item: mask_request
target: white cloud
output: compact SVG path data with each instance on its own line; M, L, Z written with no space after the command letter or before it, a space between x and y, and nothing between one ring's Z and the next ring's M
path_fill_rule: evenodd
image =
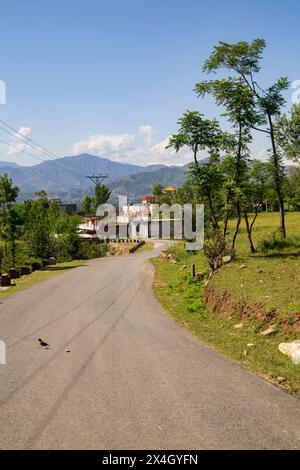
M135 135L126 133L124 134L98 134L89 136L85 139L73 145L73 150L75 154L90 153L101 156L107 156L113 153L117 153L122 151L131 147L135 140Z
M140 145L136 143L135 135L126 133L124 134L97 134L89 136L85 139L73 145L72 149L72 153L78 155L78 154L87 153L104 157L117 162L145 165L154 164L179 165L183 165L192 161L192 153L186 148L181 149L178 153L173 149L165 149L169 142L169 136L157 143L153 143L154 129L149 125L139 126L139 133L145 137L144 145Z
M19 132L14 133L11 143L12 146L9 147L7 151L7 155L14 155L25 152L30 153L33 155L41 155L42 153L42 149L36 147L31 145L30 144L26 139L31 137L31 128L27 127L22 127L17 131Z
M151 125L143 125L139 126L139 133L144 136L144 140L147 145L151 145L153 143L155 131Z

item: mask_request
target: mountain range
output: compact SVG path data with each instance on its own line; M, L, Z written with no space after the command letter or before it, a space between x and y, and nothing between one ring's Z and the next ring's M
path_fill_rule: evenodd
M85 194L93 194L94 189L93 183L86 177L101 174L108 174L109 176L104 182L112 191L112 200L116 200L119 195L127 195L130 202L136 202L143 194L151 193L152 185L159 182L165 186L171 185L177 187L183 183L186 166L176 166L156 165L142 166L116 162L100 157L86 154L75 156L68 156L53 160L48 160L34 166L22 166L10 162L0 161L0 174L7 173L20 189L20 200L32 198L37 191L45 190L50 198L59 198L65 202L79 202Z

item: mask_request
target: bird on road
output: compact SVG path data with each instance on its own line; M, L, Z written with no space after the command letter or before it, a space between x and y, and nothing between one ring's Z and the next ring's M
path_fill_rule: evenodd
M46 349L49 349L50 347L50 345L42 340L42 339L39 338L38 340L41 346L42 347Z

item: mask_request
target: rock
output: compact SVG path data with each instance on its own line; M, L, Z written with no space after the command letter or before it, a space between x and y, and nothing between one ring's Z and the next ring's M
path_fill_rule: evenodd
M40 270L41 268L41 264L39 262L35 262L33 263L32 264L32 272L37 271L35 270Z
M56 265L56 258L52 257L50 257L48 261L48 265Z
M243 327L243 323L241 323L234 325L234 327L235 329L239 329Z
M228 256L223 256L222 259L222 264L227 264L231 262L232 260L232 256L230 255L226 255Z
M1 286L3 287L7 287L11 286L11 277L7 274L3 274L1 277Z
M260 335L265 336L267 336L274 333L275 331L276 333L276 327L274 326L270 326L270 327L260 333Z
M277 382L281 383L285 381L286 380L285 377L277 376L279 377L276 377Z
M244 264L243 263L240 267L240 269L244 269L248 267Z
M255 345L253 343L249 343L248 342L247 347L252 347Z
M293 363L296 365L300 364L300 340L298 340L288 343L280 343L279 346L279 351L284 354L291 358Z
M20 276L20 271L18 269L12 268L10 269L9 270L9 274L12 280L13 279L18 279Z
M70 349L68 347L65 351L66 353L70 353Z
M30 268L28 267L30 266L21 266L21 276L25 275L29 275L31 272Z

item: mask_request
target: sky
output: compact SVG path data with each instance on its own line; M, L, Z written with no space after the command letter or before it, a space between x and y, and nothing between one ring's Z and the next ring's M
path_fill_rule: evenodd
M193 91L195 83L208 78L202 71L202 65L218 41L232 42L263 37L267 42L260 78L262 84L268 85L280 76L288 76L292 82L300 79L299 51L300 37L300 2L296 0L217 0L213 1L191 0L48 0L40 1L0 0L0 103L5 84L6 104L0 104L0 119L41 144L59 156L87 153L109 158L116 161L145 165L155 163L184 164L191 160L191 154L186 149L178 154L165 149L169 136L176 131L178 118L188 109L200 111L208 117L219 117L220 111L211 99L198 99ZM43 152L37 152L0 129L0 138L15 146L11 148L0 142L0 159L28 165L37 163L44 158ZM253 156L263 155L268 144L261 134L255 134L252 148ZM287 94L287 110L291 104L292 88ZM23 152L33 153L32 157Z

